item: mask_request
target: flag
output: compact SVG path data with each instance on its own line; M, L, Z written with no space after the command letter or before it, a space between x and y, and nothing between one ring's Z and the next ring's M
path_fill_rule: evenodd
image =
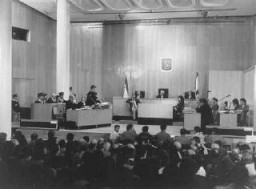
M129 98L128 92L129 90L128 85L128 81L126 76L125 75L125 79L123 91L123 98Z
M199 75L197 71L195 81L195 94L199 94Z

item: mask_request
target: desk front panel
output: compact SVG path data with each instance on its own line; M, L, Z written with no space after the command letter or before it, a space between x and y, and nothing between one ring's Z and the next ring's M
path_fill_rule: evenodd
M75 121L78 127L85 126L95 126L100 125L111 124L112 122L112 110L110 109L106 109L102 110L67 110L67 121Z

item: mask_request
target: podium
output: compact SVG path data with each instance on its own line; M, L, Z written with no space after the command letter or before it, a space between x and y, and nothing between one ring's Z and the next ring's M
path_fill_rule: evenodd
M224 127L235 128L237 127L237 124L238 114L230 114L220 113L220 127Z
M201 114L199 113L184 113L184 128L187 130L194 130L194 127L199 126L200 128L201 124Z

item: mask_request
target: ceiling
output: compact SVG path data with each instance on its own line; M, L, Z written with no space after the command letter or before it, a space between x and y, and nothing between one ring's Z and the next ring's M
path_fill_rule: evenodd
M190 18L202 17L245 16L251 16L256 15L256 0L68 0L70 4L71 16L71 22L96 22L100 21L133 20L151 19ZM54 19L56 19L56 0L18 0L21 2L33 8Z

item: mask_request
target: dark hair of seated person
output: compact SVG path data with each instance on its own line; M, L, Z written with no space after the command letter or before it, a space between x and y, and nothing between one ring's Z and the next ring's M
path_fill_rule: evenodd
M180 130L180 135L184 135L187 134L187 130L183 128L181 129Z
M148 126L143 126L142 131L144 132L148 132L149 128Z
M166 130L167 126L165 125L160 125L160 127L161 131L162 131Z
M68 133L67 136L67 141L73 141L74 139L74 134L72 133Z
M31 136L31 140L35 141L38 137L38 134L36 133L32 133Z
M89 142L89 137L88 136L84 136L83 138L88 144Z
M63 139L59 141L58 144L60 148L64 148L66 145L66 143L64 139Z
M127 132L128 131L132 129L133 128L133 124L128 124L126 127Z

